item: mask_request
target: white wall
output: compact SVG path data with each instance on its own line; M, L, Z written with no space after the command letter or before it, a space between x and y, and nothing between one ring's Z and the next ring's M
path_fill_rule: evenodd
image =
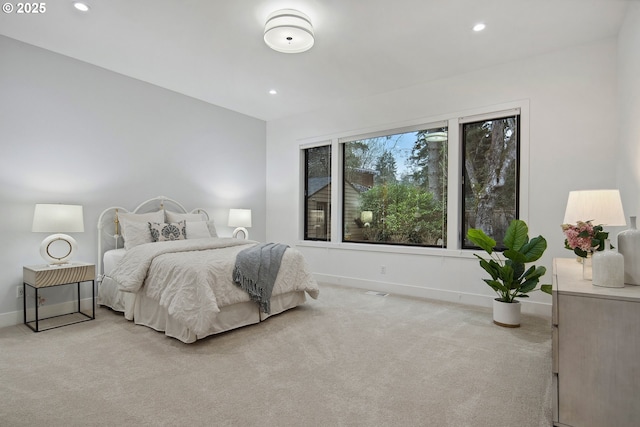
M378 127L394 128L409 120L439 116L445 114L464 115L464 111L522 100L529 102L530 146L529 211L522 214L528 219L532 235L543 234L550 245L542 261L549 271L544 279L550 284L552 257L568 257L572 254L564 249L561 228L567 196L571 189L610 188L617 182L615 172L617 131L616 98L616 40L613 39L494 67L352 102L337 102L327 109L267 123L267 240L287 242L298 247L306 256L320 280L410 295L489 305L494 294L481 280L483 272L468 252L451 249L444 251L425 250L410 254L400 254L389 251L350 250L339 244L308 245L299 241L300 197L299 141ZM536 291L524 311L549 313L550 296ZM380 265L386 265L386 275L380 274Z
M79 244L78 261L96 262L97 217L104 208L117 205L132 209L144 200L162 195L178 200L188 209L200 207L210 211L221 236L231 236L232 229L226 226L228 207L251 208L253 213L252 239L265 240L265 122L218 107L63 56L0 36L0 218L0 326L21 321L22 301L16 298L15 287L22 284L22 265L43 264L39 254L39 245L45 234L31 232L34 204L39 203L68 203L84 205L85 233L74 234Z
M625 20L619 34L618 53L618 86L620 119L619 124L619 142L618 177L625 213L629 216L640 216L640 76L640 17L640 4L634 3L629 5Z

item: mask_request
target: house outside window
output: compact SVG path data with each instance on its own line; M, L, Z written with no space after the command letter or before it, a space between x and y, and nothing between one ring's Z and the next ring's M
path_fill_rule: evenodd
M304 223L304 240L310 240L331 241L331 145L322 146L304 149L305 210Z
M519 175L520 153L520 115L516 114L505 117L488 118L461 124L462 152L462 160L464 176L462 188L462 224L463 248L474 248L473 244L466 239L467 229L478 228L497 241L497 248L504 248L502 239L511 220L519 217Z
M447 146L448 134L446 125L405 129L386 134L373 135L347 140L341 140L343 152L342 196L343 229L342 242L379 243L401 245L446 247L447 161Z

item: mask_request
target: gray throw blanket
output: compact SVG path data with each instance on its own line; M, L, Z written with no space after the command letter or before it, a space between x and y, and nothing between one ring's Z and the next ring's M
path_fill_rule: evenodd
M275 243L264 243L243 250L237 254L235 267L233 273L234 282L238 284L241 288L249 293L251 300L257 302L262 312L270 314L270 298L280 266L283 254L288 247L287 245Z

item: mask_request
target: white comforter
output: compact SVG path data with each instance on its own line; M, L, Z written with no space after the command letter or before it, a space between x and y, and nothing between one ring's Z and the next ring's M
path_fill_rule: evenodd
M258 242L229 238L212 238L151 243L140 245L129 250L116 268L108 275L118 283L120 290L126 292L143 292L148 296L158 301L161 306L165 307L170 315L187 326L197 335L206 333L221 307L250 300L249 295L233 282L232 274L237 253ZM272 296L294 291L306 291L314 300L318 296L319 290L316 282L313 278L303 257L297 250L288 247L283 256L281 266L274 287Z

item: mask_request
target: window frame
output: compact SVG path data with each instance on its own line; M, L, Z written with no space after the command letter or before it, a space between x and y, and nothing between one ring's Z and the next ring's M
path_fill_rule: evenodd
M339 214L341 226L339 229L339 238L342 243L350 244L369 245L384 245L404 247L433 248L446 249L448 242L447 236L449 231L448 226L449 192L448 188L450 163L449 158L449 147L451 139L449 137L449 121L443 120L439 120L402 127L382 130L345 137L338 138L340 161L340 188L341 192L340 197ZM447 202L444 207L443 212L443 232L442 245L413 244L404 242L345 240L345 229L344 225L346 221L345 216L347 212L346 205L346 197L344 176L346 164L345 166L346 145L347 143L380 137L385 137L414 132L433 130L447 127L447 169L446 174L447 186L447 190L443 196Z
M303 241L330 242L333 236L333 198L333 164L334 152L331 142L324 141L324 143L320 143L309 146L301 147L302 171L302 197L303 201L302 222L302 231ZM325 148L326 146L329 150L330 162L329 184L331 184L331 189L329 193L328 210L324 210L328 217L327 224L325 224L326 230L326 238L312 238L308 236L309 224L309 218L307 213L309 212L308 199L308 158L309 150L319 148Z
M465 173L466 151L465 147L466 141L464 127L466 124L477 123L492 120L507 119L505 118L516 117L516 126L517 130L516 143L515 175L515 219L520 219L521 179L521 172L522 130L521 126L522 118L520 109L512 109L514 110L502 111L467 117L458 121L460 134L459 138L460 148L460 179L459 186L460 190L459 205L459 228L458 232L460 237L459 242L460 248L464 250L475 250L482 249L478 246L465 243L466 238L465 219L464 221L466 204L465 199ZM495 249L499 251L504 251L507 247L500 246Z
M369 245L340 241L340 232L343 228L341 208L342 192L341 188L334 188L331 195L332 205L331 213L332 228L330 241L316 241L304 240L303 222L299 220L298 245L302 247L349 250L365 253L388 253L473 259L473 250L462 248L460 205L461 192L459 180L463 173L461 163L460 124L466 120L480 119L484 116L494 117L507 111L520 110L520 133L519 216L521 220L529 222L530 141L530 102L527 98L510 102L498 103L483 107L469 108L438 115L361 128L357 130L344 130L325 132L323 136L302 138L297 140L299 150L319 145L332 144L332 181L342 182L342 163L339 142L348 139L355 140L366 134L383 133L413 126L421 127L426 123L448 122L449 139L448 148L448 160L449 164L447 198L447 248L433 247L421 247L383 244ZM304 170L299 173L301 194L303 194L304 182ZM299 203L300 214L304 214L304 204ZM301 156L300 166L304 158Z

